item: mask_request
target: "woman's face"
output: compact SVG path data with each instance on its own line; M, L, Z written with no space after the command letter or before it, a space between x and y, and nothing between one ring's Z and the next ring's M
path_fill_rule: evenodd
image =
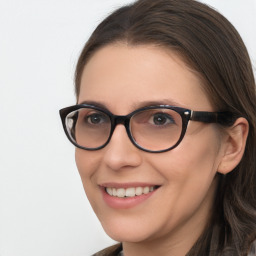
M204 227L211 211L216 185L215 177L221 157L220 153L221 141L219 133L215 125L191 121L188 126L185 136L180 144L172 150L162 153L151 153L145 152L135 147L128 138L125 128L122 124L116 126L114 133L108 145L102 149L95 151L76 149L76 162L88 198L95 212L107 234L117 241L137 242L157 240L171 237L178 243L181 239L186 240L187 236L197 238ZM104 47L96 52L85 67L82 75L80 96L77 103L88 102L95 102L102 105L114 114L119 115L126 115L138 108L152 104L165 104L183 107L200 111L214 111L207 97L202 89L202 83L197 74L188 68L181 59L171 51L149 45L135 46L129 46L120 43ZM134 188L140 193L145 189L145 194L124 198L109 195L105 191L107 187L130 191ZM158 188L148 193L148 188L155 187Z

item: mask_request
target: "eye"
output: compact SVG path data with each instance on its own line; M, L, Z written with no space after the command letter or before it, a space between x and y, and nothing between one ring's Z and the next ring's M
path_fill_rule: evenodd
M161 125L175 124L175 122L171 115L163 113L155 113L149 120L150 123L154 125L163 126Z
M108 122L108 118L103 114L99 113L92 113L94 114L87 115L85 118L86 122L90 124L95 125L102 124Z

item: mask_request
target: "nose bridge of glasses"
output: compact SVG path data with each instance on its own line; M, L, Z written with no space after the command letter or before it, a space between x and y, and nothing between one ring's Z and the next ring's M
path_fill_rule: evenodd
M129 116L125 116L121 115L123 116L114 115L113 117L112 115L112 132L114 132L116 126L120 124L125 126L126 130L128 134L129 137L129 122L130 118Z
M117 124L121 124L125 125L128 118L126 117L128 116L114 116L114 126L119 125Z

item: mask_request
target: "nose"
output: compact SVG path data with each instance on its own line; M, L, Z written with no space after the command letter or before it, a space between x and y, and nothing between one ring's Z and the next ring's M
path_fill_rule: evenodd
M133 145L128 136L125 128L123 124L118 124L115 128L110 141L108 145L105 147L104 162L108 167L109 168L116 171L126 168L132 168L137 167L141 164L142 160L141 151Z

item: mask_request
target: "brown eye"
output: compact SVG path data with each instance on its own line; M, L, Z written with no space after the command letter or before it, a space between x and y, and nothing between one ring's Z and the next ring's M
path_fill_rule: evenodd
M107 122L107 119L105 115L97 113L93 114L92 114L88 116L86 116L86 120L89 124L93 124L95 125L105 123Z
M163 113L157 113L155 114L151 117L149 121L151 121L149 122L155 125L160 125L175 124L175 123L174 119L170 115Z

